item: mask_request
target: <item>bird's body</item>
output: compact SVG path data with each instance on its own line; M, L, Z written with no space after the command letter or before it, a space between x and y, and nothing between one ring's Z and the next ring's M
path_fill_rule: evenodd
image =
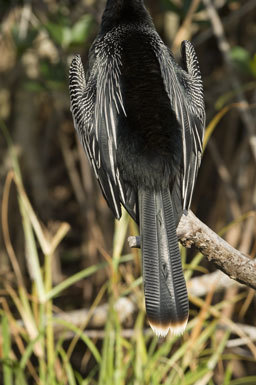
M155 37L147 30L139 32L136 30L127 32L128 36L122 43L123 50L122 61L123 68L121 78L121 82L124 98L124 103L127 117L120 124L118 143L120 147L117 158L119 169L122 170L123 176L126 180L131 179L132 184L149 188L159 189L165 183L167 187L175 173L175 165L181 165L182 144L181 129L176 119L175 114L171 109L168 95L165 89L160 67L151 45Z
M176 228L183 211L189 208L195 180L200 161L204 124L204 107L201 78L195 54L192 45L188 42L183 42L183 58L185 62L185 70L179 67L157 33L142 0L108 0L102 21L100 32L91 48L89 58L89 68L85 79L80 57L76 56L72 63L70 71L70 84L71 106L76 128L99 181L102 191L110 207L117 218L121 216L121 204L125 207L131 216L139 223L142 242L143 273L147 315L152 328L160 335L165 335L170 328L175 334L183 331L188 317L188 302L185 281L183 276L176 232Z

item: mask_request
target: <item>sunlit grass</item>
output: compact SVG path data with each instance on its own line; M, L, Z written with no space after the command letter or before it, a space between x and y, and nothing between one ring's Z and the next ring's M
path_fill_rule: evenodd
M128 229L133 226L125 212L121 221L116 222L113 243L113 258L104 253L103 262L91 266L77 273L55 286L52 283L52 260L55 251L69 230L69 224L62 223L56 233L49 239L30 203L24 188L17 158L10 139L8 139L9 155L12 161L12 167L6 179L2 204L2 222L5 244L17 282L17 287L13 287L5 280L4 294L0 299L1 341L2 384L7 385L11 384L24 385L33 383L43 385L81 384L118 385L190 385L215 384L214 376L218 367L222 367L223 373L224 385L256 384L256 377L249 377L239 380L232 380L233 368L230 363L232 359L242 359L234 353L227 354L226 345L230 338L231 332L241 335L235 324L221 314L227 303L223 300L213 302L214 288L210 291L205 299L189 296L193 308L187 328L183 337L169 336L165 339L157 339L148 328L145 317L141 278L127 270L127 263L138 263L138 250L123 256L123 251ZM87 332L88 318L81 328L54 315L54 299L79 280L91 278L99 269L108 269L109 280L100 290L91 307L91 312L100 303L104 294L108 304L108 317L104 328L103 339L90 337ZM27 289L11 243L8 225L8 198L12 182L16 188L24 235L26 261L31 283L31 290ZM137 308L130 336L127 337L114 303L122 296L127 296L135 303ZM85 379L72 365L72 359L78 342L83 348L86 358L85 362L94 362L86 371ZM188 264L186 250L181 248L186 280L191 279L195 271L203 270L199 266L202 256L199 252ZM231 300L235 304L245 298L245 292L241 292ZM73 337L66 349L66 334L71 332ZM55 325L61 326L62 333L55 335ZM255 360L253 346L248 345L253 355L245 359ZM224 328L219 338L220 324ZM7 139L9 133L4 128Z

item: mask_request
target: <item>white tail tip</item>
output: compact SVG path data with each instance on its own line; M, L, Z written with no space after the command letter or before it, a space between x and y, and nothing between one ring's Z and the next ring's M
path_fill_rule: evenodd
M166 336L168 333L170 331L172 335L178 336L183 334L185 330L188 320L189 319L185 319L185 320L175 324L171 323L164 325L166 324L158 324L155 322L149 321L149 323L154 333L159 337L166 337Z

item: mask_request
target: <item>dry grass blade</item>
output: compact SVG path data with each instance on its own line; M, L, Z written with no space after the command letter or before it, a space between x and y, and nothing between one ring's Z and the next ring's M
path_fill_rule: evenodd
M255 298L255 290L251 289L249 289L248 295L243 304L239 313L239 318L241 321L244 317L249 308L249 307L254 300Z
M43 230L35 213L30 203L26 193L21 182L17 176L16 174L14 179L23 205L29 218L34 230L36 234L42 250L45 255L49 255L51 252L51 248L50 244L46 238L44 234Z
M247 108L247 104L244 102L240 102L238 103L233 103L229 105L222 108L221 111L218 112L207 126L205 132L203 147L204 151L216 127L220 121L231 109L236 108Z
M219 319L219 323L226 326L231 329L232 332L236 334L241 338L243 338L251 352L255 360L256 358L256 347L250 339L244 330L232 321L221 314L223 313L219 311L216 307L210 306L208 309L209 313L213 315L214 317ZM202 308L205 306L204 300L201 299L196 297L190 296L189 298L191 302L198 306Z
M61 223L56 233L53 237L50 242L50 255L52 255L53 254L60 243L69 231L70 229L70 225L67 223Z
M211 378L213 377L214 373L215 372L212 371L208 372L205 376L204 374L203 378L196 382L194 385L208 385Z
M102 299L102 298L106 291L107 287L106 283L105 285L103 285L95 299L86 316L83 321L82 325L79 326L81 330L81 334L82 334L94 312L96 308L99 304ZM73 339L70 344L67 353L67 357L70 359L74 349L80 337L78 334L73 338Z
M6 181L4 187L2 203L2 216L1 214L2 223L3 235L6 248L17 280L20 287L24 287L24 285L22 275L20 269L10 238L8 222L8 204L10 191L11 183L14 177L13 171L9 171L8 176L7 174Z
M32 315L31 310L28 305L25 307L24 301L21 301L17 294L13 289L13 288L8 285L6 285L6 289L15 304L15 305L21 316L28 334L31 340L33 340L37 338L39 334L39 332L35 323L35 321ZM35 346L35 352L39 358L45 356L40 343L41 342L37 342Z
M32 225L43 252L46 255L52 255L62 240L66 235L70 229L70 225L67 223L61 223L56 233L51 240L47 240L46 236L29 200L25 191L22 184L15 175L14 179L20 196Z
M183 40L187 39L188 31L193 19L193 16L197 9L200 4L201 0L192 0L191 4L185 19L183 23L179 29L177 33L174 41L172 45L172 49L174 52L178 50L178 48Z
M190 339L189 340L187 349L183 361L185 366L189 365L192 360L193 354L194 354L195 344L199 337L201 332L204 327L204 322L207 317L208 311L209 313L209 308L213 298L215 286L216 286L216 282L213 282L207 295L205 300L204 305L201 309L199 314L197 318L197 322L195 327L193 328Z

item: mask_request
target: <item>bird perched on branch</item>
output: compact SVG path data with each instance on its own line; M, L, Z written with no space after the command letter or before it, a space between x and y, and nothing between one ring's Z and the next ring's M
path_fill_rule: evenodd
M146 9L143 0L107 0L99 33L90 50L88 68L85 76L80 56L75 56L70 67L70 90L71 106L75 127L95 173L106 201L118 220L121 216L121 204L139 225L142 245L142 265L146 310L149 323L157 335L165 336L169 330L175 334L180 334L184 331L188 317L188 297L182 267L176 231L182 213L189 208L201 157L205 120L205 114L202 83L197 59L192 43L184 41L181 48L183 63L183 69L176 63L170 50L166 47L156 31L150 15Z

